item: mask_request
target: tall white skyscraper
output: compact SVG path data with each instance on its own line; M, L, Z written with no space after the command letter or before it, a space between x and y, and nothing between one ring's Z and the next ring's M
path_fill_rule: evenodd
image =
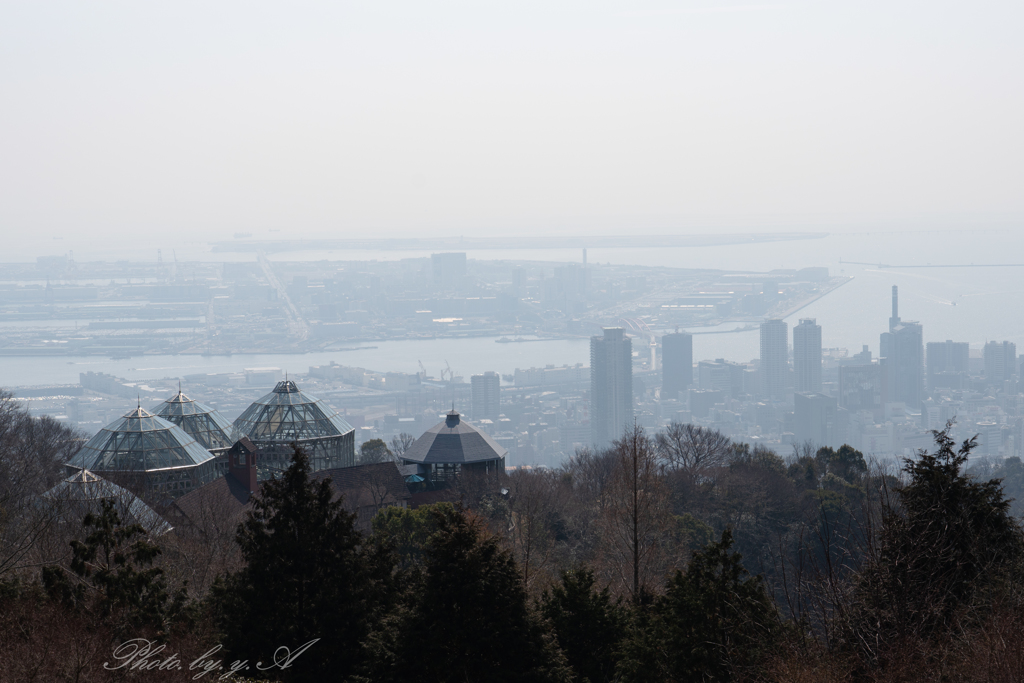
M479 375L472 375L471 380L472 404L472 416L474 420L489 419L496 422L500 413L500 376L495 372L489 371Z
M680 392L686 390L693 382L692 336L687 333L676 332L672 334L667 334L662 337L662 398L677 398Z
M811 392L820 393L822 389L822 359L821 326L817 325L815 319L801 319L798 325L794 327L794 356L795 392Z
M883 402L901 402L913 410L920 410L924 394L924 356L923 329L920 323L908 321L902 321L898 314L898 287L892 286L892 315L889 322L890 330L880 335L880 361L883 366L886 379Z
M622 328L604 328L602 337L591 337L591 398L590 415L592 442L596 448L606 448L623 435L624 430L632 424L633 417L632 356L631 340L625 336Z
M773 400L781 400L785 398L788 370L788 326L782 319L764 320L760 327L760 380L762 397Z

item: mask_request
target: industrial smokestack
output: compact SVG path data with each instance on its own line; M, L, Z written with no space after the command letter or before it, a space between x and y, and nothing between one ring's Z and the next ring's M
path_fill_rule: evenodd
M898 313L898 288L894 285L892 288L892 315L889 322L889 329L892 333L901 322Z

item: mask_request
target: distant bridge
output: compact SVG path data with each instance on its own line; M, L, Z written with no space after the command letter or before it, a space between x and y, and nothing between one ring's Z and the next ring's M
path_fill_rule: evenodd
M913 265L894 265L879 263L848 261L840 259L839 264L849 264L871 266L879 268L977 268L1000 267L1024 267L1024 264L935 264Z

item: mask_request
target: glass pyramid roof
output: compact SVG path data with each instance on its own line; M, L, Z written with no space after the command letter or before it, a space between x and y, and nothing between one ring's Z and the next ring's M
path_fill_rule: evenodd
M205 449L218 449L229 448L238 440L234 426L216 410L192 399L184 395L179 388L179 392L167 400L159 406L156 415L179 426Z
M240 434L248 437L255 442L274 442L287 443L309 439L344 435L355 430L337 412L325 402L300 391L294 382L286 380L278 383L273 391L250 405L234 423Z
M67 511L77 520L84 516L84 511L100 512L99 501L106 499L113 500L120 517L124 523L140 523L150 533L161 534L171 530L170 525L166 522L141 500L129 491L86 470L80 470L41 495L44 499L63 503L68 506Z
M100 472L107 470L118 471L145 471L196 466L215 457L178 426L139 407L102 429L87 442L68 464L75 467Z

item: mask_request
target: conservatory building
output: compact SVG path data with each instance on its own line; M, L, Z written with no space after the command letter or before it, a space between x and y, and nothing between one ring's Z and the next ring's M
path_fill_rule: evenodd
M167 400L157 408L156 415L179 426L203 447L216 455L224 453L237 441L236 431L232 423L221 415L218 411L184 395L179 388L178 393Z
M177 497L216 478L214 456L179 426L138 407L95 434L65 466L70 473L86 470L136 491L145 491Z
M310 459L311 468L315 471L325 469L354 466L355 459L354 429L327 403L301 391L292 380L278 382L273 391L250 405L234 423L239 436L247 436L258 448L257 463L260 480L271 478L288 468L291 461L293 443L303 448Z

